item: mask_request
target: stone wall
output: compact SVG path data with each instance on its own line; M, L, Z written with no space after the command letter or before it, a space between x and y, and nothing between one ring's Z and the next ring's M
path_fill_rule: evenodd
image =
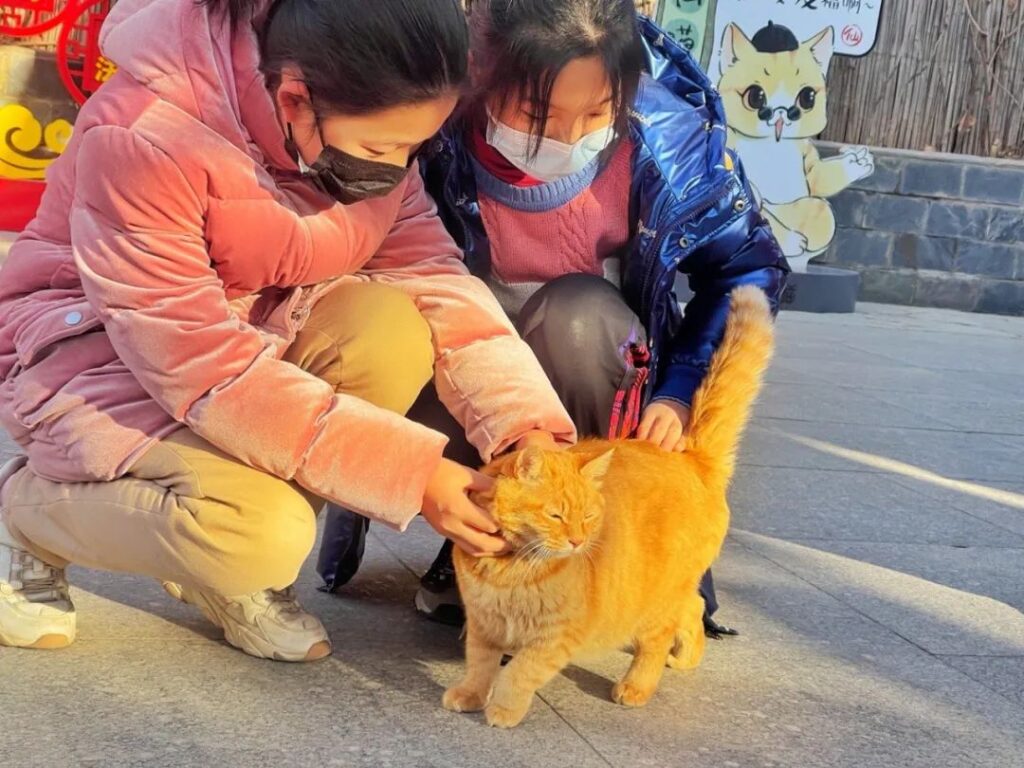
M830 250L817 261L858 270L862 274L860 300L950 308L978 312L1024 315L1024 163L950 155L876 149L876 173L832 199L839 229ZM835 145L822 144L822 155L835 151Z

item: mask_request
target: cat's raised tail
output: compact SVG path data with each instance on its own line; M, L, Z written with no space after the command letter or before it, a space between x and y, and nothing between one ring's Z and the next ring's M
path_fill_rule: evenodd
M723 339L710 364L709 371L694 398L690 423L687 450L707 465L709 479L725 485L731 479L734 469L739 440L759 390L774 349L773 319L768 300L763 291L755 286L741 286L730 293L731 304Z

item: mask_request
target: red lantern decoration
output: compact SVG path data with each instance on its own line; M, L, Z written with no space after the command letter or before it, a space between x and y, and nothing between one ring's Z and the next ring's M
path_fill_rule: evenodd
M112 0L81 0L70 5L63 18L57 49L57 65L62 80L69 93L75 101L81 104L116 71L115 65L101 54L99 47L99 33L103 22L112 4Z
M62 21L69 5L62 3L58 8L56 0L6 0L0 8L0 35L15 37L32 37L43 33L56 27Z

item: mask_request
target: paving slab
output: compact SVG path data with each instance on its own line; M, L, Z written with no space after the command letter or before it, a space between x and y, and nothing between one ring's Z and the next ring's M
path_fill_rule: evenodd
M913 414L919 419L914 425L921 426L929 422L946 426L960 432L980 432L992 435L1006 435L1019 436L1024 434L1024 419L1020 418L1024 410L1024 397L1014 397L1010 395L994 395L982 398L968 399L951 394L934 394L906 391L875 393L878 401L889 407L893 406ZM906 426L895 422L892 426Z
M838 424L932 429L954 431L953 425L947 420L906 406L897 399L884 399L888 393L875 391L861 392L833 386L805 378L799 383L783 383L769 382L759 397L754 412L757 419L764 421L807 421Z
M995 482L973 485L958 490L943 487L919 479L899 476L894 481L916 491L933 501L923 508L936 508L951 507L982 521L1017 535L1024 535L1024 488L1015 485Z
M833 597L892 630L930 654L971 655L1024 655L1024 616L1019 609L997 600L939 584L894 569L877 566L810 546L734 529L733 538L783 568L815 585ZM1013 579L1015 574L1009 573L1004 578Z
M738 459L739 467L779 468L847 472L858 472L866 475L877 474L882 470L862 466L829 453L820 451L794 441L783 441L777 432L784 427L788 430L800 426L800 422L788 421L780 425L777 421L754 419L748 426L739 450ZM836 425L836 430L842 430L849 425ZM788 443L785 448L781 448L782 441Z
M874 391L908 390L912 391L941 392L947 379L939 371L902 366L887 360L877 360L873 362L834 361L825 364L811 359L791 358L785 357L786 365L801 375L803 381L820 381L824 385L870 394ZM979 384L974 384L966 394L983 396L992 394L989 389Z
M936 371L950 371L972 373L985 372L1014 375L1024 375L1024 356L1005 355L1007 340L1001 336L973 339L970 344L941 344L934 334L901 334L894 338L890 337L884 345L856 343L851 345L851 350L871 355L876 362L880 356L902 366L911 366ZM1020 344L1024 344L1024 337L1019 337Z
M805 384L809 381L816 383L817 379L809 379L807 375L793 367L789 366L777 357L771 364L765 376L765 381L768 386L779 384Z
M789 541L863 563L870 563L892 571L911 575L973 595L987 596L1020 610L1024 610L1024 544L1019 536L1007 536L1005 541L999 546L869 541L839 541L823 539L803 539L791 537ZM964 534L959 540L968 540ZM1024 625L1021 630L1024 641Z
M1024 707L1024 656L943 656L939 658L945 663L961 671L965 674L1006 698Z
M1002 336L1006 338L1019 338L1021 334L1020 318L1015 317L964 313L932 308L922 308L910 309L906 307L863 302L858 304L858 311L854 316L825 315L814 317L792 313L793 322L797 322L803 327L811 327L822 332L831 330L839 337L855 344L857 336L849 335L851 330L858 333L863 329L874 329L886 331L898 331L902 334L916 332L946 337L951 336Z
M785 360L790 361L798 360L809 361L821 367L830 363L864 363L877 364L886 362L887 358L880 352L865 345L854 347L837 338L829 331L822 332L816 329L809 332L807 327L798 322L794 322L790 316L783 314L777 325L777 344L785 349Z
M1003 527L985 522L947 502L942 504L888 475L806 469L746 467L734 481L729 495L733 526L754 532L788 539L921 544L942 544L953 546L1024 547L1024 529L1015 535ZM1024 525L1023 510L1019 515Z
M801 450L776 451L788 462L780 465L847 469L856 468L877 468L866 462L877 459L905 464L952 479L1015 483L1024 479L1024 437L1013 435L995 436L979 433L866 426L855 424L835 424L790 421L784 424L770 423L764 432L750 441L762 451L764 442L795 442ZM843 449L867 455L860 458L844 456Z

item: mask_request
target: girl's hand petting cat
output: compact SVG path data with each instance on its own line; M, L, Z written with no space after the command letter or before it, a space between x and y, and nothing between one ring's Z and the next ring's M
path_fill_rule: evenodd
M504 553L510 546L499 534L499 529L491 515L472 502L468 495L470 491L487 491L495 484L492 478L447 459L443 459L429 481L423 498L422 515L437 532L453 541L460 549L473 556L479 557Z
M651 442L668 451L682 452L685 448L686 440L685 436L690 418L690 408L674 401L660 400L650 403L644 410L637 432L637 438Z

